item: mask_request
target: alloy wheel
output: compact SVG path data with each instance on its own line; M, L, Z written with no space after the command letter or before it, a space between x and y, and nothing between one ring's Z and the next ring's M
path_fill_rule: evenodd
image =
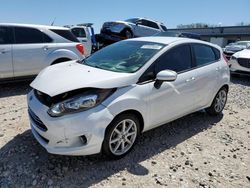
M111 134L109 141L109 147L111 152L115 155L122 155L128 151L133 145L137 136L137 128L136 124L133 120L129 119L124 119L126 120L123 120L116 125Z

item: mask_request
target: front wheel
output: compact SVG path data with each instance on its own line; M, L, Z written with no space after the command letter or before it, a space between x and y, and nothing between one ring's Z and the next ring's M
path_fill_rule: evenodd
M223 89L220 89L218 93L216 95L213 101L211 106L210 107L206 109L206 112L211 115L216 115L220 114L223 110L227 101L227 94L228 92L226 88L221 88Z
M103 150L104 154L113 159L117 159L121 158L131 151L131 150L135 143L139 133L139 121L137 117L135 115L131 114L122 114L113 120L107 129L104 140L103 145Z

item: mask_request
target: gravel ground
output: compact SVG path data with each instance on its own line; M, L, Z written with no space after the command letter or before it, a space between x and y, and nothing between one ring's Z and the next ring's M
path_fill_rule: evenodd
M212 117L203 112L197 112L143 134L134 148L131 153L124 158L116 161L110 161L103 156L99 155L84 157L72 157L52 155L47 153L36 141L33 137L29 128L29 123L27 115L26 95L29 90L29 83L20 83L4 85L0 85L0 187L111 187L158 187L162 186L175 187L230 187L234 188L241 187L250 187L250 78L243 77L232 79L228 101L223 115L216 117Z

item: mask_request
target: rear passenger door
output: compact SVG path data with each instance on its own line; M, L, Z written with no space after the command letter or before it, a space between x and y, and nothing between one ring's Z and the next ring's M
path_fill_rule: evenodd
M13 73L12 56L12 52L13 34L13 28L11 27L4 26L0 26L0 79L7 78L11 78L13 77Z
M195 67L195 71L196 87L197 89L195 93L196 97L196 105L197 103L196 109L201 108L207 106L209 102L213 99L215 91L218 81L218 79L220 72L219 64L217 63L220 59L220 51L217 49L207 45L203 44L197 44L199 43L195 44L192 44L192 49L194 57Z
M49 45L52 41L52 39L48 36L38 29L26 27L15 27L14 29L15 39L15 43L13 46L13 58L14 76L17 77L26 76L30 76L38 74L40 70L49 65L47 61L47 55L54 49Z

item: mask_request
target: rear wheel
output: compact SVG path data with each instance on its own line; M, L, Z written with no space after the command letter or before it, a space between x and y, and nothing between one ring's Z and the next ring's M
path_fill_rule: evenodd
M127 29L125 29L124 32L124 36L126 39L133 38L133 35L131 31Z
M60 58L56 60L50 65L52 65L64 62L72 60L68 58Z
M220 89L218 93L216 95L213 101L211 106L210 107L206 109L206 112L211 115L216 115L220 114L223 110L227 101L227 94L228 92L226 88L221 88L223 89Z
M131 151L135 143L139 133L139 121L137 117L135 115L131 114L122 114L113 120L107 129L105 137L103 144L103 152L109 157L114 159L118 159L121 158Z

